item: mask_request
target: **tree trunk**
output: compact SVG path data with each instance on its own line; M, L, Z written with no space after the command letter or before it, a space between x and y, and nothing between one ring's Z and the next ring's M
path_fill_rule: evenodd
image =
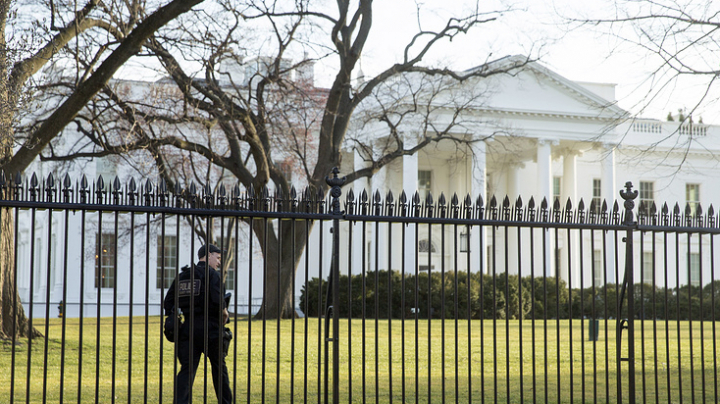
M295 310L292 293L295 286L293 282L302 254L306 247L306 236L312 229L314 223L310 221L306 227L306 221L281 220L281 236L279 245L277 235L269 221L265 227L265 220L253 220L253 230L260 243L265 261L266 274L265 281L266 289L263 294L263 303L255 317L257 319L263 319L292 318L295 314Z
M15 286L15 266L14 231L13 213L12 209L0 208L0 339L12 340L14 334L16 340L22 337L29 337L33 338L42 336L42 334L35 329L29 330L28 326L29 324Z

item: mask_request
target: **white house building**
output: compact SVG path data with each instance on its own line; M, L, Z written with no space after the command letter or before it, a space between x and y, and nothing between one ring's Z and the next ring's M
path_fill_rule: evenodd
M352 188L355 195L393 192L396 198L403 189L411 195L417 190L423 201L430 192L436 201L440 195L476 198L481 195L486 204L493 195L500 201L507 195L513 204L520 196L525 204L533 196L537 205L545 198L551 205L557 198L563 207L569 199L575 207L582 198L586 207L606 201L611 209L626 181L631 181L640 193L638 202L679 204L682 209L720 202L720 190L713 182L720 174L720 127L687 122L671 122L633 117L616 105L614 84L573 82L535 62L509 74L465 81L439 90L432 97L438 108L423 118L434 125L408 125L402 134L406 150L433 133L416 128L448 127L459 104L452 94L467 93L462 87L473 86L483 97L462 99L462 112L449 134L464 141L442 140L392 162L368 180L358 180L344 187L343 193ZM23 303L66 300L68 315L77 315L81 298L86 305L84 316L92 316L98 297L104 302L120 301L122 310L130 306L133 287L135 313L145 307L144 290L148 289L148 303L157 315L162 291L170 285L177 259L180 267L190 262L200 243L182 235L183 224L170 217L164 235L155 218L136 217L133 230L121 235L107 229L116 222L112 215L86 212L84 245L76 238L53 232L66 220L60 213L38 220L35 231L27 226L19 230L18 287ZM343 224L341 238L346 241L352 232L352 257L341 248L341 271L357 273L363 268L413 271L452 267L457 245L443 244L443 232L420 225L407 227L404 241L397 237L400 227L368 226L354 225ZM586 275L584 286L580 282L578 262L568 262L567 249L586 251L583 260L606 263L607 274L593 273L595 281L616 283L615 243L591 249L590 235L561 232L544 247L535 243L535 257L544 257L551 276L557 266L563 279L572 279L572 287L586 286L594 281ZM471 246L457 253L470 255L458 262L458 270L488 271L491 256L498 271L528 275L528 265L512 249L517 249L519 233L475 227L461 235ZM374 154L388 145L388 133L377 123L369 125L358 124L352 137L371 144L374 151L359 150L351 140L346 146L341 174L365 167ZM253 276L252 292L246 276L250 260L255 270L262 267L262 256L256 246L244 246L238 258L239 273L231 273L230 287L238 276L238 297L244 302L261 299L262 276ZM672 274L669 284L686 284L691 271L708 271L709 266L699 261L710 259L691 250L681 261L690 263L677 280ZM99 158L81 168L89 178L108 171L108 164ZM642 282L664 282L659 271L646 266L651 257L643 259ZM322 274L328 275L331 250L327 233L323 238ZM98 238L106 238L101 245L115 247L115 239L122 239L115 251L105 252L106 261L97 261ZM69 219L71 234L79 233L84 219L73 213ZM148 251L130 250L129 238L145 241ZM296 290L299 297L305 270L305 259L301 257ZM507 263L500 251L505 244L492 237L492 232L511 249ZM39 162L29 169L45 175L51 170ZM317 225L309 243L315 247L321 242ZM33 316L45 316L43 303L33 310ZM519 60L510 56L493 63L510 64ZM422 253L404 256L392 251L415 251L419 247ZM118 267L118 280L97 276L114 272ZM309 277L317 276L320 268L313 264ZM171 276L162 280L163 265ZM100 220L105 221L101 231L97 230ZM79 282L81 266L85 279ZM64 277L65 267L73 276ZM127 226L129 217L119 219ZM100 315L110 313L110 305ZM692 273L693 283L700 277ZM648 253L641 248L638 256Z

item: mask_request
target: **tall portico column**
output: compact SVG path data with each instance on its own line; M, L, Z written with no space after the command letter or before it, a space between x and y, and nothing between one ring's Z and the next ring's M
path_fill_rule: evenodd
M478 196L482 196L483 203L487 205L486 184L486 146L485 142L476 142L470 144L470 158L472 159L470 175L470 187L473 206L475 206ZM486 259L481 261L481 252L484 258L486 247L486 239L483 228L482 243L480 242L481 238L481 231L478 226L474 226L471 231L469 239L470 261L470 271L486 273Z
M578 204L577 191L577 173L576 169L578 152L574 150L570 150L564 155L563 172L563 188L562 193L563 197L560 202L561 208L564 212L568 198L571 200L573 208L577 208ZM568 268L572 267L572 284L569 284L570 287L579 287L579 244L577 234L571 231L571 237L565 240L565 249L562 253L561 262L561 278L568 282L569 276ZM570 251L572 259L568 262L568 248ZM567 232L564 232L567 236Z
M412 199L418 187L418 153L411 155L405 155L402 160L403 166L403 189L406 195L409 215L412 205ZM405 258L405 266L402 270L407 273L415 273L416 263L415 257L416 241L415 237L417 224L409 224L405 230L404 248ZM411 135L404 140L404 146L406 150L413 147L417 144L417 139Z
M608 211L612 209L613 204L618 194L615 190L616 181L615 174L615 145L607 143L603 145L603 157L601 173L602 198L607 201ZM615 283L615 261L613 258L615 255L615 242L608 242L605 254L604 259L608 282Z
M576 207L578 202L577 197L577 181L576 177L577 167L577 158L578 152L574 151L569 151L564 155L563 162L563 180L561 206L564 210L568 197L572 202L573 206Z
M559 141L552 139L539 139L537 149L537 171L538 193L536 200L536 206L540 206L544 197L548 204L548 208L551 208L553 203L552 162L552 147L559 145ZM539 244L538 256L545 256L544 268L540 270L545 270L551 273L555 249L553 245L555 239L549 236L549 232L543 231L542 236L546 238L545 247L545 255L542 254L542 248L543 242Z
M374 222L372 225L374 234L376 227L378 230L376 235L375 233L373 242L371 243L373 251L371 253L373 261L368 266L373 270L379 270L388 269L387 254L387 228L388 224L384 223L377 225ZM374 215L375 207L374 199L376 191L379 192L381 198L380 203L384 206L385 201L387 194L387 166L384 166L371 177L372 191L369 197L369 209ZM385 209L381 207L381 212ZM379 157L379 152L376 157Z
M363 248L363 228L362 223L358 222L352 224L352 234L353 238L352 243L352 274L358 274L362 272ZM366 191L371 197L371 191L369 188L369 181L367 177L363 177L353 182L353 193L354 191L356 201L359 201L363 191ZM360 170L369 166L369 162L365 161L364 157L356 150L354 153L354 171ZM355 213L360 213L359 209L362 208L357 204Z
M545 198L548 202L550 207L552 206L552 202L551 198L553 194L552 183L552 146L556 146L560 143L556 140L546 139L539 139L537 149L537 170L538 192L537 196L540 200L535 200L538 204L542 202L542 198Z

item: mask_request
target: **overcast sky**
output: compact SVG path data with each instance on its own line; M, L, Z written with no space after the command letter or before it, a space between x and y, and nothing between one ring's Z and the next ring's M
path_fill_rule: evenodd
M517 11L506 14L496 22L477 28L468 36L439 47L428 60L432 63L449 63L451 68L459 70L479 65L491 54L490 60L513 54L531 54L540 58L542 64L571 80L608 83L616 84L616 96L622 108L649 118L664 119L670 111L676 113L679 108L691 108L704 92L705 86L688 81L665 92L648 106L643 97L649 86L647 79L652 69L656 68L655 62L636 48L632 48L610 35L602 35L608 27L580 28L569 25L568 17L614 15L611 0L520 0L510 3ZM394 1L374 2L374 30L363 56L363 69L367 76L377 72L402 55L402 46L418 28L414 1L400 0ZM423 28L434 28L431 24L435 19L436 24L452 15L457 15L474 2L462 0L423 0L423 6L432 11L423 15ZM715 108L704 108L695 115L702 116L704 123L720 124L720 117ZM489 1L481 1L487 10L503 8L503 2L497 1L491 6Z

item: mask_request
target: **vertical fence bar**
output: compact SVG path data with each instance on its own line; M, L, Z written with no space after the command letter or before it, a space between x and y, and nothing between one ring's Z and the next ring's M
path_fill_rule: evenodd
M618 320L617 332L618 338L617 357L618 365L618 401L622 403L622 372L621 361L624 360L628 362L628 403L634 404L636 400L635 391L635 380L634 345L635 341L634 328L634 319L635 315L634 306L634 267L633 236L635 224L633 214L634 200L638 195L638 190L632 190L632 182L626 182L626 190L620 192L621 197L625 200L624 205L625 209L624 220L624 225L627 226L625 240L626 244L625 263L625 279L623 283L623 292L627 292L627 302L628 313L626 322L627 326L623 325L623 320ZM620 342L623 328L627 328L628 332L628 358L621 358ZM619 305L620 309L622 306L622 292ZM618 311L618 319L621 319L621 310Z
M340 240L340 229L339 224L343 213L340 210L340 205L339 198L341 195L341 187L345 182L345 178L338 178L339 169L336 166L333 170L333 178L326 177L327 184L331 186L330 194L332 199L330 212L333 216L332 265L332 278L335 280L333 284L332 302L333 308L333 336L332 341L333 345L333 404L339 404L339 373L340 367L339 344L340 337L339 332L339 322L340 312L339 308L340 280L339 266L340 260L339 248Z

